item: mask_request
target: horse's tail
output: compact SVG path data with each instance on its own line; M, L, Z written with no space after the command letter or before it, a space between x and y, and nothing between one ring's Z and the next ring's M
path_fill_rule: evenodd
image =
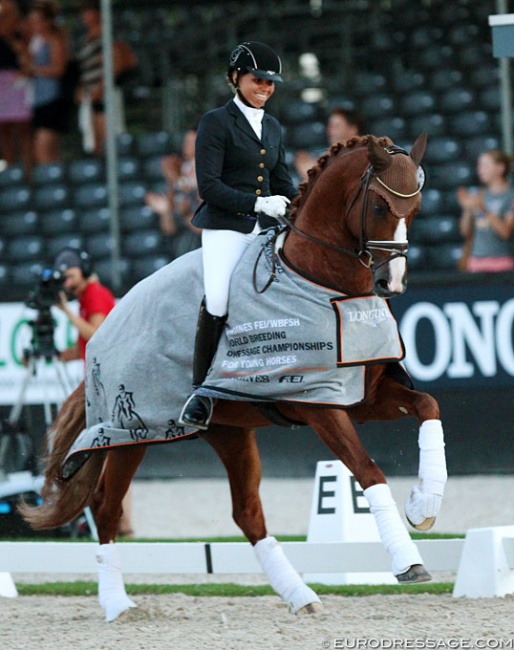
M25 520L35 529L53 529L72 521L90 504L101 474L105 458L105 453L95 452L69 480L62 480L61 470L63 462L74 441L86 426L85 407L85 389L83 381L65 401L46 435L46 440L49 451L45 459L46 463L44 475L45 479L41 494L43 500L41 505L35 507L25 503L17 508Z

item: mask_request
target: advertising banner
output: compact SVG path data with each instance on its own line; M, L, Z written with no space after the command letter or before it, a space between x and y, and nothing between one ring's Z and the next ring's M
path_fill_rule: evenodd
M41 312L28 308L22 303L0 303L0 405L13 405L21 400L23 404L61 404L65 398L80 382L83 376L83 361L60 363L56 357L45 359L45 353L51 352L52 340L57 350L62 350L74 343L77 335L75 328L71 326L66 316L58 308L50 308L50 323L47 318L41 319ZM32 362L25 366L24 360L27 356ZM70 303L70 307L77 309L76 303Z
M453 389L475 390L481 388L514 387L514 343L513 332L514 310L514 289L508 285L493 285L484 283L441 286L435 287L410 287L404 295L390 301L391 308L399 323L406 350L405 364L417 388L422 390Z
M440 286L410 286L405 294L389 301L391 309L398 322L406 350L405 365L418 389L427 391L444 389L473 390L484 388L506 388L514 386L514 289L507 284L500 285L481 283ZM23 364L24 349L30 348L38 313L21 303L0 303L0 404L4 405L16 402L27 379L27 368ZM50 399L54 403L62 402L63 392L54 360L49 362L43 359L36 362L36 373L28 382L23 403L31 404ZM61 311L52 306L51 313L55 327L53 335L56 348L60 350L74 343L76 336L76 330ZM82 380L83 364L79 361L61 364L71 384L74 388Z

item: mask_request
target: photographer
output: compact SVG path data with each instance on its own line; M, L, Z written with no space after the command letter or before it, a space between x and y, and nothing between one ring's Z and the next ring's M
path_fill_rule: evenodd
M64 312L72 324L77 328L79 336L76 344L60 352L59 358L63 361L69 361L77 359L85 359L86 344L104 320L115 304L115 299L110 290L100 284L96 276L92 275L91 261L89 256L86 252L71 248L65 248L57 256L54 263L54 268L64 275L63 289L60 293L60 302L56 306ZM67 294L78 299L80 308L78 315L69 308Z
M63 290L59 294L61 302L55 305L66 314L72 324L77 328L79 336L76 344L60 352L59 357L61 361L69 361L77 359L85 359L86 347L87 342L102 323L115 304L115 299L111 291L101 284L93 273L91 259L87 252L71 248L65 248L56 257L54 264L54 269L63 275ZM126 537L134 537L131 520L132 504L132 492L130 487L123 500L123 510L118 535ZM77 298L79 303L79 311L78 315L69 308L67 294Z

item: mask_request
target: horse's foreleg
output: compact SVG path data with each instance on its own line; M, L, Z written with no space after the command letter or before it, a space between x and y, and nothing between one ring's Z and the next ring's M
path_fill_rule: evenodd
M413 390L403 385L392 377L384 377L375 393L374 399L364 404L351 409L351 414L359 423L374 420L392 420L408 416L416 418L420 426L418 439L419 451L419 481L413 488L405 506L405 514L410 524L420 530L427 530L431 528L441 507L447 476L444 438L438 403L431 395Z
M430 576L423 567L421 557L417 548L411 539L400 516L383 473L368 455L347 413L341 410L326 410L304 409L300 417L309 423L331 450L349 469L359 482L370 505L370 509L375 519L382 542L392 559L392 572L400 582L419 582L429 580Z
M381 539L385 548L390 554L392 558L392 571L400 583L421 582L429 580L432 578L424 568L421 556L417 548L411 539L402 521L388 485L384 484L377 484L364 490L364 494L370 505L370 509L375 518Z
M230 484L234 520L254 547L255 554L272 587L288 605L292 613L312 613L321 608L319 597L303 581L286 557L281 546L274 537L268 536L259 491L261 476L261 461L254 430L231 427L221 427L211 426L209 433L201 435L213 448L225 466Z
M136 470L145 453L145 446L132 446L126 448L114 450L108 453L103 476L97 493L93 510L98 531L100 544L96 554L98 573L98 587L99 601L106 614L106 621L113 621L126 610L137 605L126 595L119 552L115 540L122 511L122 500L129 487Z
M437 419L431 419L421 422L418 439L420 454L419 458L418 483L413 488L405 505L405 514L410 524L418 530L429 530L433 525L442 503L447 476L444 437L441 420Z
M442 504L442 500L447 479L444 436L438 403L431 395L411 390L396 383L395 390L395 400L392 399L390 390L386 391L390 397L390 403L396 403L410 415L415 416L420 425L418 438L419 454L418 483L414 485L405 505L405 514L410 524L416 529L426 531L432 527Z

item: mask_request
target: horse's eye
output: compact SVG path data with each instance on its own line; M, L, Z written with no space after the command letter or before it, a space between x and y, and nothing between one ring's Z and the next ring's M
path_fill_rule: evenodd
M374 216L380 218L382 218L386 216L388 211L387 206L383 204L379 203L373 203L372 207L373 215Z

